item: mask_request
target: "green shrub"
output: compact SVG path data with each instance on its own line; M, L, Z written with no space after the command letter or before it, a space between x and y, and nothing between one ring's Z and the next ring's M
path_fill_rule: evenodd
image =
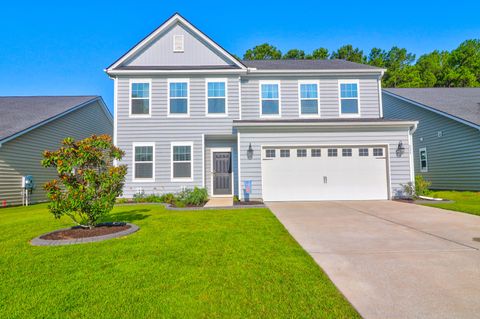
M240 200L238 196L236 195L234 195L233 198L233 202L237 203L241 201Z
M177 200L185 204L185 205L194 206L203 206L208 200L208 193L206 189L204 188L200 188L196 187L192 190L193 189L186 189L182 191L177 194Z
M145 200L146 202L151 203L162 202L161 199L161 197L155 194L152 194L147 196L146 195Z
M427 181L420 175L416 175L415 178L415 195L418 196L424 196L429 194L430 192L429 188L431 184L431 182Z
M137 203L142 203L146 202L146 195L144 191L142 191L135 193L133 196L133 201Z
M128 203L128 199L126 198L118 198L116 201L117 204L123 204Z
M160 202L164 203L173 204L175 200L176 199L174 194L172 193L166 193L160 196Z
M186 204L184 202L177 199L176 198L172 204L176 207L182 208L186 206Z

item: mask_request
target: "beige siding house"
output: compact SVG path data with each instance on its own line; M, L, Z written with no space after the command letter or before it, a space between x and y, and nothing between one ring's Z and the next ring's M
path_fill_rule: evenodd
M43 168L40 164L42 153L45 149L53 150L59 147L62 140L66 137L81 139L94 134L113 134L113 122L112 117L101 97L95 96L57 96L53 97L0 97L0 149L0 206L22 205L22 177L28 175L33 176L35 187L31 193L31 203L46 201L43 184L56 176L54 170Z

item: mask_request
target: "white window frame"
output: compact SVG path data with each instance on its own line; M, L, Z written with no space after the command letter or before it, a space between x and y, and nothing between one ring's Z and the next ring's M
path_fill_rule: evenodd
M299 158L307 158L308 156L308 149L306 148L297 148L296 151L296 157ZM304 153L301 151L305 151L305 156L297 156L299 155L299 151L300 152Z
M150 118L152 113L152 79L130 79L129 82L129 117L136 118ZM132 114L132 85L135 83L148 83L149 85L149 99L148 97L149 103L149 113L147 114ZM137 99L145 99L143 98L134 98Z
M259 107L260 117L263 118L276 118L281 117L282 112L281 91L281 81L277 80L269 80L267 81L259 81ZM279 110L278 114L263 114L262 100L263 101L264 100L262 97L262 85L264 85L265 84L273 84L278 85L278 106ZM268 100L272 100L270 99L265 99Z
M171 78L173 79L168 79L167 84L167 116L170 117L190 117L190 79L188 78ZM181 98L176 97L172 98L170 96L170 84L172 83L187 83L187 113L171 113L170 110L170 103L171 99L183 99L183 97Z
M183 53L184 51L185 42L184 41L184 35L174 35L173 38L173 52L176 53ZM177 38L179 38L181 39L182 47L181 49L176 49L175 43Z
M227 117L228 115L228 79L226 78L207 78L205 82L205 113L207 117ZM209 113L208 108L208 100L211 99L221 99L218 97L209 97L208 94L208 84L211 83L216 83L218 82L223 82L225 85L225 112L223 113Z
M425 147L421 148L419 148L419 157L420 171L424 173L428 172L428 157L427 148ZM425 159L426 167L424 168L422 168L422 164L421 153L424 152L425 152Z
M320 157L322 157L322 149L320 148L312 148L311 147L310 152L311 157L315 158ZM314 155L314 154L313 150L317 150L319 151L319 155L318 156Z
M360 85L360 81L358 80L338 80L338 104L339 110L338 108L339 116L341 117L345 117L349 118L356 117L360 117L361 115L361 106ZM356 84L357 86L357 98L356 98L358 106L358 112L356 113L342 113L341 102L343 100L352 100L355 98L342 98L341 95L341 84Z
M297 87L298 89L298 107L299 117L320 117L320 88L319 81L317 80L300 80ZM301 85L304 84L315 84L317 88L317 98L302 98L301 95ZM302 108L301 104L302 100L317 100L317 105L318 105L317 109L317 113L307 114L302 114Z
M135 182L155 182L155 167L156 163L155 158L155 142L135 142L133 143L132 144L132 181ZM136 155L135 148L138 147L143 147L145 146L151 146L152 148L152 178L135 178L135 162L136 164L135 155Z
M267 148L266 150L265 148L265 158L276 158L276 149L271 148ZM273 151L273 155L275 156L268 156L269 152L268 154L269 151Z
M289 149L280 149L279 158L290 158L291 156L291 150ZM282 151L285 152L289 153L288 154L288 156L282 156Z
M171 181L174 182L191 182L195 179L193 177L194 167L194 154L193 141L185 141L181 142L171 142L170 162L171 164ZM174 175L174 162L173 158L174 152L173 153L174 146L190 146L191 148L191 156L190 161L174 161L177 162L190 162L191 166L190 178L175 178Z

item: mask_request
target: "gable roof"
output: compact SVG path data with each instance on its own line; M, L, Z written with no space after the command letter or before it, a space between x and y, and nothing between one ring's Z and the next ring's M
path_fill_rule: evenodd
M102 105L110 121L112 121L112 117L101 97L97 96L17 96L13 97L0 97L0 144L15 138L31 130L78 109L91 103L97 101Z
M454 119L463 123L474 127L480 129L480 88L390 88L382 90L388 94L400 98L415 105Z
M242 60L243 64L250 68L255 68L259 70L377 70L381 71L382 69L377 67L343 60L336 59L314 60L305 60L284 59L280 60Z
M156 39L156 37L160 34L165 30L176 23L181 23L187 28L211 46L222 54L232 62L236 66L241 69L247 68L235 57L213 40L201 31L177 12L168 19L156 29L135 45L123 55L113 63L104 70L108 73L111 71L116 70L122 63L126 61L135 54L139 52L149 44Z

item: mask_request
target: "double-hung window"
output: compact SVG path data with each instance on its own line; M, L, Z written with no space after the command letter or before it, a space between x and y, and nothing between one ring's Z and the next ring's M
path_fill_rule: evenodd
M130 112L131 116L150 116L150 100L151 84L150 80L132 80L130 84Z
M222 79L208 79L207 82L207 115L227 115L227 95L226 80Z
M355 116L359 115L359 86L358 81L339 81L340 101L340 115L345 116Z
M272 116L280 116L280 82L260 82L261 112L261 116L267 117Z
M310 116L319 115L319 102L318 83L314 81L310 81L308 82L299 82L299 88L300 110L300 115L305 116Z
M419 149L420 165L420 171L423 172L428 172L428 165L427 152L426 148L421 148Z
M169 80L168 86L169 88L168 92L169 96L169 115L185 116L189 116L189 81L186 79L176 79L174 80Z
M134 153L133 160L134 158L133 169L133 175L134 181L153 181L155 176L154 171L154 143L134 143L133 146Z
M173 142L172 145L172 180L192 180L193 167L192 162L193 142Z

